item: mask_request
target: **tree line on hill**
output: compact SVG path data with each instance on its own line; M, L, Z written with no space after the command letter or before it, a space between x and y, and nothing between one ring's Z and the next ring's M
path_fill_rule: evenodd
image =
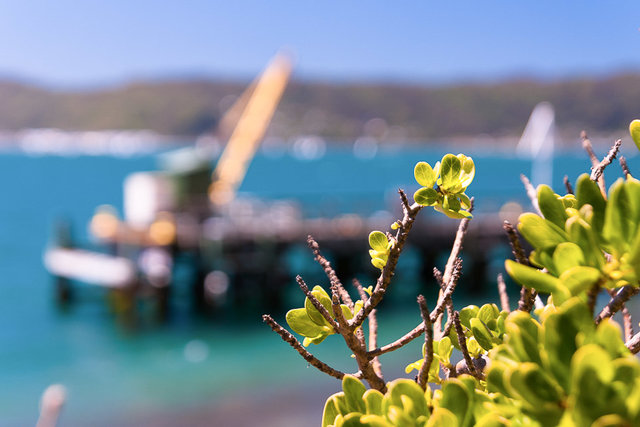
M556 109L556 123L560 132L575 133L584 128L591 132L604 134L624 129L631 119L640 117L640 74L622 74L601 78L588 78L547 81L524 79L487 84L478 83L441 86L422 86L415 84L364 83L344 83L312 81L293 81L286 90L269 132L272 136L285 138L313 134L332 140L352 140L364 135L383 139L430 140L454 137L473 137L484 133L494 137L517 136L522 132L532 108L540 101L550 101ZM10 131L26 128L57 128L67 130L146 129L169 135L195 136L215 128L222 114L243 91L247 83L237 81L176 80L172 81L142 81L111 88L85 91L54 90L12 81L0 82L0 129Z

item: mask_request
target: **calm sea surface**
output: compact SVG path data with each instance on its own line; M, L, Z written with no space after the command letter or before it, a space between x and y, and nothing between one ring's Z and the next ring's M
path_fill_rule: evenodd
M88 242L86 226L96 206L107 203L122 209L122 181L131 172L157 169L157 158L151 155L128 158L98 157L39 157L0 153L0 425L32 425L37 417L38 401L43 390L52 383L63 383L70 394L63 416L72 425L80 425L118 413L186 407L215 401L223 396L249 389L260 390L302 379L317 380L320 376L264 326L257 316L236 327L223 320L201 319L193 315L187 303L179 303L182 293L186 302L188 290L177 288L173 314L168 324L129 331L115 322L104 303L102 290L89 287L80 290L77 304L64 313L53 304L52 283L41 262L55 219L64 218L72 222L77 241ZM241 191L266 199L290 198L300 201L307 215L332 215L348 212L367 214L386 208L395 201L397 187L414 192L413 165L422 159L433 164L445 153L441 150L413 149L401 151L380 151L372 159L355 158L350 150L333 148L317 160L299 160L285 153L278 156L260 155L253 161ZM476 199L478 211L494 211L509 199L526 203L519 177L520 173L530 174L530 163L521 159L470 150L476 163L476 178L469 191ZM557 192L564 191L561 178L567 173L573 182L579 173L589 171L586 157L582 152L556 157L553 185ZM337 339L328 339L327 344L317 348L320 355L351 371L354 367L344 366L346 351ZM381 331L383 340L398 334L393 327L410 329L420 320L416 309L414 314L393 320L391 330ZM414 360L419 351L418 345L397 357L406 361ZM635 159L629 159L632 172L640 166Z

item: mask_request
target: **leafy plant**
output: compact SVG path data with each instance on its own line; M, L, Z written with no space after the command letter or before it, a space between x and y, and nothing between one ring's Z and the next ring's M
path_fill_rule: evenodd
M414 199L420 206L430 206L452 218L459 218L472 217L468 210L471 206L470 198L464 193L471 183L475 175L475 166L472 158L461 154L456 155L447 154L433 168L426 162L417 163L414 170L414 176L416 180L422 187L414 193Z
M602 171L616 156L622 140L618 140L602 161L598 161L585 133L582 142L592 160L592 172L578 177L575 193L566 179L567 195L558 195L549 186L528 189L538 213L521 214L517 228L534 250L527 256L520 243L518 232L508 223L504 224L516 261L506 260L505 269L522 287L517 310L511 312L504 284L499 275L500 309L496 304L470 305L456 312L451 299L463 267L459 255L474 203L465 193L476 172L472 159L463 155L446 155L433 168L425 161L417 164L413 173L421 187L415 194L413 205L400 189L403 217L390 226L395 234L373 231L369 237L371 263L381 271L375 286L365 289L355 281L360 299L354 302L311 237L309 243L317 262L324 268L331 284L331 295L317 285L311 292L300 276L297 280L306 297L304 307L287 312L287 321L293 331L305 337L303 344L266 314L263 319L311 365L341 380L343 390L329 397L325 404L322 426L592 426L596 427L640 425L640 362L633 354L640 352L640 334L633 334L632 319L624 304L640 290L640 181L633 178L623 157L619 157L624 174L606 193ZM430 206L461 222L444 272L433 269L441 288L434 310L429 311L424 296L417 297L423 322L395 341L378 347L376 308L386 293L410 229L423 206ZM321 362L304 348L311 344L318 344L331 334L340 334L356 360L358 372L345 374ZM387 383L383 378L379 356L402 347L424 333L421 358L406 366L405 373L418 372L414 379L397 378ZM595 309L597 295L604 290L611 299L597 315ZM640 148L640 121L635 120L629 128L634 141ZM613 319L614 313L623 311L624 331ZM366 340L362 324L368 319L369 336Z

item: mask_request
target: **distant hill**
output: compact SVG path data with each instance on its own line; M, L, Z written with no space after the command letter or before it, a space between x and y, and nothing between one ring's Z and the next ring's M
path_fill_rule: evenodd
M295 81L289 85L270 130L270 135L287 138L307 134L315 134L333 140L352 140L365 134L389 140L400 139L428 140L449 137L471 137L486 134L496 137L520 135L533 106L540 101L549 101L555 106L557 125L561 132L574 136L582 128L601 134L624 129L629 121L640 116L640 74L627 74L597 79L580 79L546 82L530 80L515 80L493 84L469 84L453 86L427 86L374 83L367 84ZM8 81L0 82L0 130L53 127L68 130L149 129L163 134L189 136L198 135L214 127L222 113L245 88L246 82L193 80L186 81L136 82L118 87L83 92L53 90Z

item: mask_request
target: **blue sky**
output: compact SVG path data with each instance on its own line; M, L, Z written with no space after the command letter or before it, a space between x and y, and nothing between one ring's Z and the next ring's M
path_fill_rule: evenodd
M297 77L348 80L386 80L436 83L472 80L493 80L522 75L552 78L576 75L598 75L628 70L640 70L640 8L635 1L437 1L386 1L327 0L321 1L279 0L182 1L72 1L68 0L12 2L0 0L0 75L8 75L55 86L85 86L111 84L133 79L191 76L220 76L248 78L256 74L279 48L286 47L296 55L296 73Z

